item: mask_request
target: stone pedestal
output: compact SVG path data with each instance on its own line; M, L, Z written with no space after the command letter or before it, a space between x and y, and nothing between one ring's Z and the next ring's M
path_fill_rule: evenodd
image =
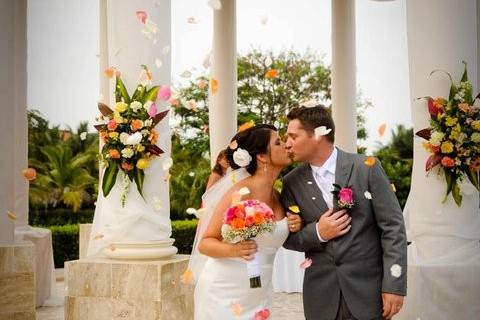
M35 252L34 244L27 242L23 243L9 244L0 244L0 319L5 320L20 320L35 319L35 278L34 274Z
M144 320L193 319L193 287L181 283L181 276L187 268L189 255L176 255L172 258L164 260L141 261L127 260L113 260L97 258L85 258L81 260L65 262L65 320L140 319Z

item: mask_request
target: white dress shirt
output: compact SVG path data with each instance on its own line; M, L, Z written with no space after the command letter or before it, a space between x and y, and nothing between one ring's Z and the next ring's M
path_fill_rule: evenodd
M338 149L334 148L328 159L324 163L322 166L318 167L310 164L312 171L313 176L317 185L321 191L324 200L327 205L329 209L333 208L333 194L331 193L334 189L335 177L336 164L337 158L337 150ZM327 242L320 236L317 225L317 234L321 242Z

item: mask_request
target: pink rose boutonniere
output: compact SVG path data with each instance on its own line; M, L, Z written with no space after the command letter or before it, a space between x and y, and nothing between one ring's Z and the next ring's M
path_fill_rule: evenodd
M332 192L337 200L338 207L341 209L351 209L354 205L354 198L353 191L351 187L342 187L336 184L334 184L334 191L332 191Z

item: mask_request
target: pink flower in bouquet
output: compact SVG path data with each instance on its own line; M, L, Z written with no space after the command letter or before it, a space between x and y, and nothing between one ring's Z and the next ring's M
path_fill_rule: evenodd
M445 167L450 168L455 166L455 160L447 156L444 156L441 161L441 164Z
M158 111L155 103L152 103L150 106L148 113L151 118L155 117L155 115L156 115Z
M340 189L338 197L339 197L339 201L343 202L344 203L353 203L353 192L351 188L344 188Z
M107 125L108 130L112 130L110 131L116 130L116 129L118 125L116 121L112 119L112 120L109 121Z
M170 99L171 95L171 90L169 86L161 86L161 87L158 93L158 98L164 101L168 101Z

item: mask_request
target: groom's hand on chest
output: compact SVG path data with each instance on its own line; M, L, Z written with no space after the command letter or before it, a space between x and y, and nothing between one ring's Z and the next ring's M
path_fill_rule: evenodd
M317 223L317 228L318 234L322 241L326 241L330 240L334 238L342 236L350 231L351 227L351 217L348 215L346 210L341 210L333 213L333 209L329 209L328 211L321 215L321 216Z

